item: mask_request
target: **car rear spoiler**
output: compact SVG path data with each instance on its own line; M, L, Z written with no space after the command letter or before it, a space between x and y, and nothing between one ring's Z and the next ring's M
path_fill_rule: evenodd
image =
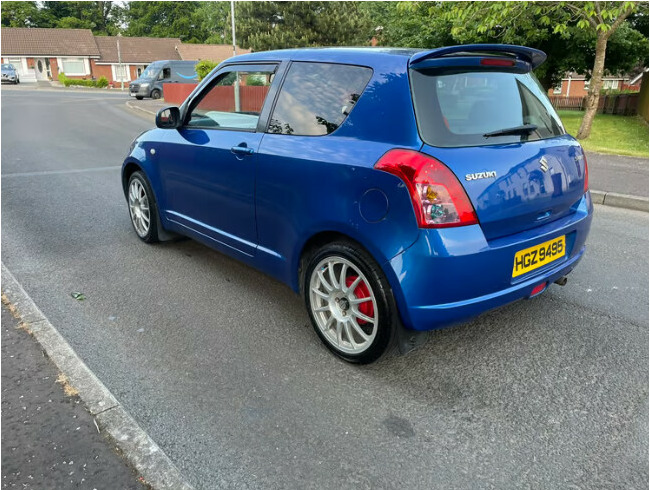
M522 46L501 44L473 44L471 45L462 45L439 48L414 54L409 61L409 67L415 69L441 67L447 64L458 64L453 62L449 59L454 57L456 62L458 58L467 58L467 55L474 55L472 58L478 62L481 54L487 57L498 55L502 55L508 58L514 58L517 64L520 69L528 66L528 71L537 67L543 63L547 57L544 52L536 49Z

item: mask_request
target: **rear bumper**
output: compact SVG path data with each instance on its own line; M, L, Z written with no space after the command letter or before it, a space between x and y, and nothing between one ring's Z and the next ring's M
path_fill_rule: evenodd
M404 325L415 330L430 330L444 327L467 320L487 311L530 296L534 287L544 283L548 285L573 270L585 252L585 243L591 224L593 209L590 196L586 194L580 201L575 213L537 228L498 239L487 241L479 225L435 230L421 230L419 239L412 246L388 262L389 276ZM512 273L514 258L516 252L558 237L566 235L567 252L564 257L514 279Z

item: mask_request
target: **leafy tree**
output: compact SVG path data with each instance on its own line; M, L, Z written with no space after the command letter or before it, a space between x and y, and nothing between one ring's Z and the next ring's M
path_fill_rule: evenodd
M251 48L256 51L263 50L316 46L330 46L367 44L369 39L370 23L368 18L356 2L294 1L285 2L277 1L265 1L263 2L240 2L236 3L237 38L238 44L245 48Z
M209 1L207 2L201 2L195 13L196 17L200 20L200 27L207 37L201 41L210 44L224 44L231 43L230 3L222 1Z
M451 28L451 23L441 18L437 9L442 5L438 2L361 2L359 7L369 18L373 28L370 35L377 38L379 45L386 46L421 48L433 48L457 44L450 32Z
M1 16L1 25L4 27L41 27L42 20L39 9L35 1L6 1L2 3Z
M179 38L184 42L195 43L204 41L209 35L201 18L201 3L197 2L165 1L149 1L145 2L129 2L124 8L122 15L123 20L127 26L123 35L132 36L165 37Z
M452 23L452 35L460 41L469 35L470 28L478 33L508 39L522 33L530 46L550 38L549 34L558 35L564 39L570 39L577 34L577 28L593 35L593 45L594 60L591 70L591 81L587 97L586 110L577 138L583 139L589 136L593 119L597 111L599 95L605 68L605 60L608 43L630 15L642 11L647 12L647 3L635 2L598 1L594 2L462 2L450 4L445 13L444 18Z

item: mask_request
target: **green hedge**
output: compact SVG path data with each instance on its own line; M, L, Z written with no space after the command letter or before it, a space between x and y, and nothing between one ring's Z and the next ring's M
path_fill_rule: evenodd
M207 60L202 60L197 63L195 68L196 72L199 77L199 80L203 80L219 63L213 61Z
M109 83L106 77L101 77L97 80L85 80L71 79L67 77L63 74L59 74L58 78L60 83L67 87L72 85L79 86L92 87L103 88L107 87Z

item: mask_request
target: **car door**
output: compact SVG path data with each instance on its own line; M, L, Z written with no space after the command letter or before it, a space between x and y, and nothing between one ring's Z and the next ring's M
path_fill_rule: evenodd
M258 132L258 125L277 68L275 64L259 65L239 65L224 68L188 103L183 125L164 146L164 155L160 159L159 171L166 198L166 218L200 236L250 256L254 255L257 242L254 195L257 152L263 132Z

